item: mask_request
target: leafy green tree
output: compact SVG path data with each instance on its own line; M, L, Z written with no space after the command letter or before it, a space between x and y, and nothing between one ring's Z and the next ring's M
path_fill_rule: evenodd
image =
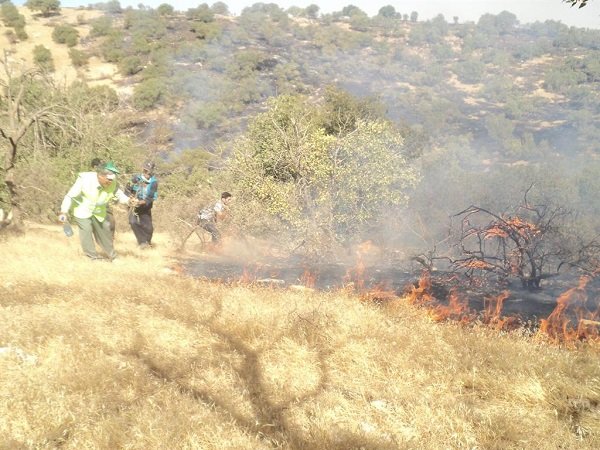
M319 14L320 8L319 6L315 4L311 4L305 8L305 12L306 16L307 17L311 19L317 19Z
M385 110L383 104L376 99L372 97L360 99L343 90L329 84L325 90L325 102L320 111L322 115L321 122L327 134L334 135L344 135L354 130L359 121L372 121L384 118Z
M380 8L378 12L378 15L383 17L392 18L396 17L397 14L395 9L392 5L388 5Z
M366 16L366 13L363 11L358 7L350 4L341 9L341 14L342 16L353 17L351 16L359 15Z
M186 17L190 20L202 22L209 23L214 21L214 13L205 2L197 7L188 9L186 13Z
M229 8L226 3L219 1L217 2L216 2L211 6L211 10L216 14L223 15L230 15Z
M60 0L28 0L24 3L26 7L33 11L40 11L43 16L48 16L54 13L60 13Z
M243 203L249 208L248 223L264 225L263 217L256 211L261 211L289 230L293 237L303 236L307 250L324 250L334 245L350 241L364 233L376 220L382 209L406 203L408 191L416 182L417 174L407 161L402 152L402 137L389 123L380 120L366 121L358 120L352 132L337 136L328 133L320 120L326 114L305 98L294 96L281 96L270 100L268 111L258 116L250 123L247 135L234 144L234 154L230 169L236 192L244 199Z
M123 10L118 0L109 0L109 1L91 4L90 7L97 10L104 11L110 14L119 14L123 12Z
M174 12L174 7L169 4L165 3L162 3L164 4L159 5L157 9L158 14L162 16L168 16L173 14Z
M481 16L477 24L478 28L485 33L492 36L497 34L504 35L512 32L518 24L517 18L514 14L507 11L503 11L497 15L489 14L485 14Z
M418 12L414 11L410 13L410 21L413 22L417 22L418 20Z
M27 40L28 36L25 30L25 17L19 13L15 5L8 1L9 2L2 3L0 7L0 13L2 17L2 20L7 27L12 27L14 30L14 37L21 41Z
M370 18L366 15L360 14L354 14L350 19L350 23L351 29L357 31L366 32L370 29L371 22Z

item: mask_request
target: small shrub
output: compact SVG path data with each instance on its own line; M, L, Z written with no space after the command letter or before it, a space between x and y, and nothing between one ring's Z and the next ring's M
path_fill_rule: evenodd
M137 56L128 56L121 59L119 63L119 69L122 74L127 76L130 75L134 75L142 70L141 59Z
M88 64L89 59L90 55L85 52L74 48L69 49L69 56L73 65L76 67L82 67Z
M16 36L19 40L20 41L24 41L28 39L28 35L25 30L24 27L15 27L15 30Z
M79 35L78 31L70 25L58 25L53 29L52 37L54 41L61 44L65 44L69 47L73 47L77 44Z
M9 43L9 44L13 45L17 43L18 41L18 39L15 33L12 29L7 29L4 34Z
M134 88L133 101L135 108L142 110L146 110L151 108L158 104L166 92L166 87L163 81L157 78L149 78L140 83Z
M90 34L93 37L102 36L106 36L111 32L112 28L112 18L105 16L95 19L91 22L92 26Z
M34 63L41 69L47 71L54 71L54 63L52 55L49 49L42 45L37 45L33 50L33 55Z

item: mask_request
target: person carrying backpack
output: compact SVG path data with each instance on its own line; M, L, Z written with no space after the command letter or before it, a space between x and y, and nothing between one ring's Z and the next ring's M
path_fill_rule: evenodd
M129 213L129 223L136 238L138 244L140 248L144 249L152 246L153 231L152 212L153 203L157 199L158 187L158 181L154 175L155 164L151 162L146 162L142 167L142 173L134 175L127 187L127 192L133 200L133 203Z
M220 233L217 228L217 222L223 218L227 208L233 197L231 193L227 192L223 192L219 200L211 204L200 210L199 214L197 216L197 222L200 226L211 234L213 244L216 243L220 240Z

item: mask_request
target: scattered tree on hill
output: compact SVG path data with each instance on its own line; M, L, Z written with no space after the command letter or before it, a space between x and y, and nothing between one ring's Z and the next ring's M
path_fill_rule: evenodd
M395 9L392 5L388 5L380 8L378 12L378 15L384 17L391 18L396 17L397 14Z
M191 8L186 11L186 17L191 20L205 23L209 23L214 21L214 13L206 3L204 3L195 8Z
M109 0L111 1L90 4L91 9L95 9L108 12L110 14L119 14L123 11L119 1L117 0Z
M69 56L73 65L76 67L81 67L86 66L88 62L90 57L86 52L73 48L72 48L70 49L69 50Z
M230 169L236 191L247 208L247 226L268 227L266 223L274 221L291 232L293 238L302 237L306 251L323 253L337 244L349 242L358 237L377 221L379 213L386 208L403 204L407 201L408 191L416 182L417 174L403 155L403 139L390 123L383 120L363 120L358 116L348 120L352 112L340 112L339 117L346 118L334 134L329 134L322 120L330 112L340 108L317 106L300 96L281 96L270 100L268 111L258 116L250 123L247 135L235 144L233 160Z
M105 36L109 34L113 30L112 25L112 19L108 16L102 16L91 21L91 29L90 34L92 37L101 36Z
M16 6L9 1L8 1L1 4L0 11L4 23L6 27L13 27L15 35L18 40L22 41L26 40L28 36L25 30L25 17L21 14L17 10Z
M223 15L230 15L228 6L224 2L218 1L211 6L211 10L216 14Z
M33 50L33 60L37 67L44 71L52 72L55 70L54 61L50 50L44 46L40 44L35 46Z
M52 37L54 41L58 43L65 44L69 47L73 47L77 45L79 34L77 30L73 26L66 24L61 25L57 25L54 29L52 33Z
M157 78L149 78L134 86L133 103L138 110L146 110L151 108L160 103L167 91L166 86L163 79Z
M319 6L315 4L311 4L305 8L305 13L307 18L313 19L317 19L319 14L320 8Z
M60 12L60 0L28 0L24 3L26 7L33 11L40 11L42 15L46 17L52 14Z
M159 5L157 9L158 14L162 16L166 16L171 15L174 13L174 7L169 4L164 3L160 5Z

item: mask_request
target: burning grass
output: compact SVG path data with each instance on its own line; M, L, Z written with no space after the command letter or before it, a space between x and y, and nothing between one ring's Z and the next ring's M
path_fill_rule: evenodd
M179 275L168 269L170 244L164 236L157 236L158 248L145 252L138 251L130 234L118 235L117 246L122 256L118 263L93 263L78 255L78 242L64 238L57 230L35 228L24 236L0 241L0 321L0 398L0 443L7 448L185 448L222 449L303 448L326 449L471 448L600 449L600 370L598 348L583 346L569 350L540 342L516 333L501 334L483 326L464 328L452 323L436 323L422 310L389 296L379 307L346 292L320 293L310 289L297 291L206 282Z

